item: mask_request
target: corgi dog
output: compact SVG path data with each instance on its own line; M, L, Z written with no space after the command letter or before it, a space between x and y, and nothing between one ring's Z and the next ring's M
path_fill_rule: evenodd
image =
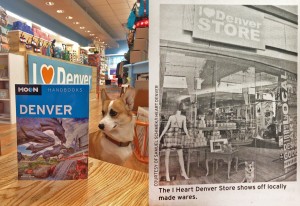
M134 136L134 128L136 119L132 112L132 109L134 105L135 91L133 88L128 88L124 94L120 97L112 101L108 96L105 90L101 90L102 108L102 113L103 117L100 122L98 126L100 130L90 137L89 148L89 156L98 159L115 164L123 165L127 159L131 156L132 152L132 143Z
M245 176L242 182L242 183L246 181L248 183L253 183L254 181L254 172L255 168L254 166L254 162L252 161L251 163L245 162Z

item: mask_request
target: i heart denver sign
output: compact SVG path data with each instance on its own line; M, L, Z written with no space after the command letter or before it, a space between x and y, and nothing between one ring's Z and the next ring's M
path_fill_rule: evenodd
M196 6L194 17L193 38L197 38L212 41L225 43L247 47L259 49L265 49L264 36L264 24L263 26L264 15L260 13L247 8L242 6L227 6L205 5Z
M52 65L49 65L49 66L45 64L43 64L40 69L40 73L42 80L44 84L52 84L54 77L54 69Z
M39 56L32 55L28 55L28 65L29 83L32 84L78 84L89 85L89 88L92 89L92 67L83 65L75 64L64 61L58 60L51 58Z

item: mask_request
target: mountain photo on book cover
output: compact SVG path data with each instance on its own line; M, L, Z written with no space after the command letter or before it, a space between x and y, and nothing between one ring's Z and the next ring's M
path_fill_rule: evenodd
M84 104L88 108L88 91L84 94L83 90L78 90L79 85L73 86L49 86L43 85L39 88L43 91L35 95L17 92L18 85L16 88L17 104L17 131L18 159L18 178L21 180L67 180L86 179L88 175L88 109L82 109L82 113L76 112L80 105ZM75 90L70 87L78 87ZM88 90L88 85L84 90ZM71 98L66 98L69 94Z

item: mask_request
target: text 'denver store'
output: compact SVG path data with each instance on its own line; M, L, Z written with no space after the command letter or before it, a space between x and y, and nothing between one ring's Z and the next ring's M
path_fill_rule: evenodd
M246 164L255 163L255 177L252 182L277 181L296 181L297 143L297 15L278 6L230 6L208 5L161 5L160 12L160 126L161 133L170 118L179 108L186 119L187 134L182 133L183 139L172 142L164 142L164 136L161 141L159 170L160 180L160 185L170 185L169 181L174 181L180 184L194 184L240 182L245 181L245 170ZM187 174L190 179L186 180L180 176L181 167L177 160L177 153L179 145L183 152L183 157ZM169 152L170 160L164 157Z

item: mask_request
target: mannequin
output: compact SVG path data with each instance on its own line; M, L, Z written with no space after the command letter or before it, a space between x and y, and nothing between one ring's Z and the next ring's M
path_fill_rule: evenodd
M161 141L161 138L167 133L169 137L174 138L178 137L177 136L181 137L183 135L182 130L182 128L184 132L189 138L189 136L186 125L186 118L185 116L181 114L181 110L179 109L178 108L175 114L170 116L166 125L160 136L159 141ZM180 164L181 174L185 179L189 179L186 173L184 165L183 154L182 145L178 145L174 147L171 146L167 146L165 154L165 158L166 176L166 181L170 181L169 170L169 157L171 149L176 149L177 151L179 163Z

